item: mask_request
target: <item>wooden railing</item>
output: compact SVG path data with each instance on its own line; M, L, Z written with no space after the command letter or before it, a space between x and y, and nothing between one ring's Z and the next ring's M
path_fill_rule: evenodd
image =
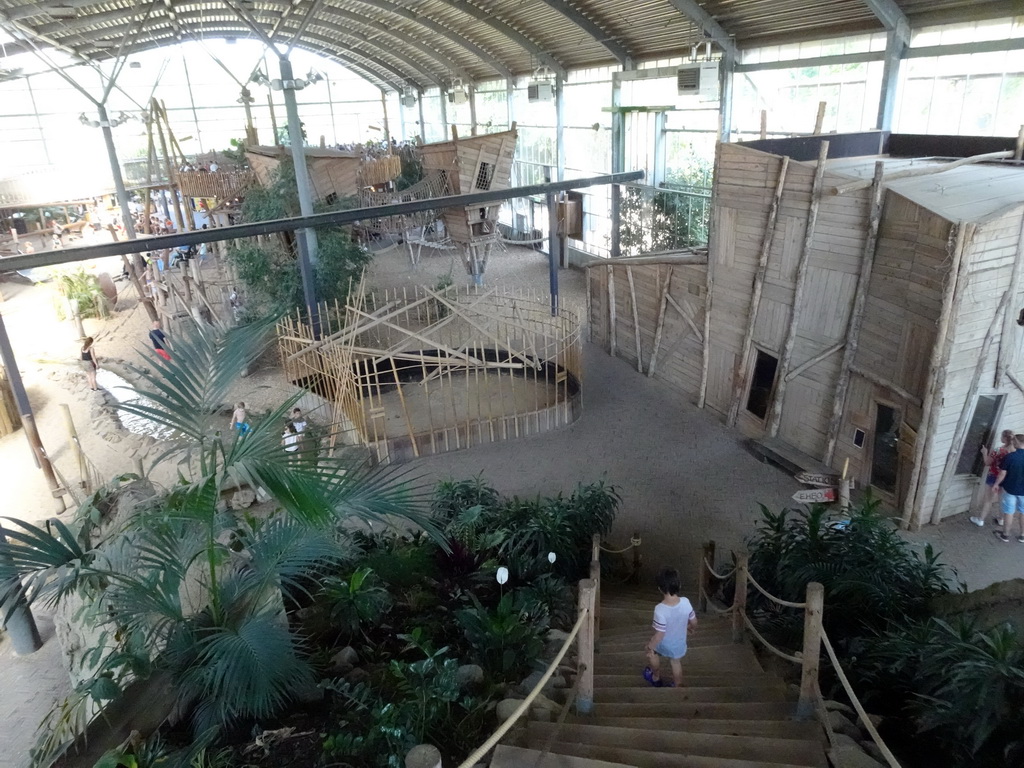
M247 188L257 182L255 174L248 170L229 170L219 171L175 171L174 176L183 196L202 198L215 198L221 200L229 200L241 196Z
M736 564L728 573L722 574L714 570L715 545L713 541L704 544L699 568L698 587L698 609L702 612L712 611L721 614L732 614L733 642L743 642L745 629L767 650L781 658L801 666L801 683L796 715L798 719L808 719L815 713L825 729L830 742L835 743L819 684L820 649L824 647L835 672L863 726L891 768L901 768L899 763L882 739L852 688L842 668L823 626L824 588L819 582L808 582L804 602L787 601L773 595L760 585L749 572L747 553L736 554ZM760 634L747 614L746 603L748 587L753 587L776 606L804 610L803 651L790 654L774 646ZM709 602L710 577L723 581L735 576L735 593L732 605L725 609L719 609Z
M600 536L596 533L593 537L589 572L590 578L580 580L578 592L578 619L558 652L532 690L514 711L487 740L461 763L458 768L470 768L476 764L498 743L526 712L555 672L575 639L577 642L577 653L578 659L576 681L568 695L557 720L560 726L575 701L577 713L586 714L592 711L594 695L594 652L599 629L598 620L600 581ZM552 734L538 760L550 749L556 730Z

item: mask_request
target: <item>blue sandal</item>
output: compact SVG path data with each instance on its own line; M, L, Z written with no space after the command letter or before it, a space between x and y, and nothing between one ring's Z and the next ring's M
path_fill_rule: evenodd
M653 670L648 666L646 666L643 672L643 677L651 686L656 687L663 687L664 683L659 679L655 680L653 676Z

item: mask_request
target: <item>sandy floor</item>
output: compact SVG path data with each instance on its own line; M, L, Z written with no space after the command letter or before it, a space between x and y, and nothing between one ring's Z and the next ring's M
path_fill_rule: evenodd
M641 533L646 563L672 562L694 568L693 550L703 539L716 539L721 553L741 546L757 518L758 501L778 510L799 487L787 474L757 460L744 449L739 433L726 429L713 414L698 410L677 393L641 375L596 347L586 345L582 417L568 428L518 441L489 445L417 461L412 468L426 480L482 474L502 492L529 495L557 492L604 476L622 491L623 505L611 542L623 546L633 530ZM153 440L127 431L119 425L109 392L90 393L76 364L79 336L71 323L56 320L50 288L4 277L0 287L6 300L0 304L44 442L57 467L73 482L78 476L61 405L67 403L87 455L103 476L131 469L134 459L154 456ZM0 760L0 768L20 768L32 738L31 730L68 683L59 673L57 644L50 639L41 651L23 660L12 655L8 644L0 644ZM973 589L1024 574L1024 545L999 543L988 528L979 530L960 516L907 538L917 546L933 543ZM5 493L3 514L38 521L54 514L54 504L20 432L0 439L0 466L4 467ZM148 320L129 293L106 321L85 320L87 333L95 336L100 358L116 368L121 360L145 364ZM396 248L375 258L370 285L433 284L450 270L456 281L468 281L460 262L447 255L426 255L414 271L404 253ZM530 250L494 254L486 272L489 284L509 283L547 291L546 257ZM275 355L268 354L250 376L240 381L231 396L247 400L254 410L268 409L294 391L274 369ZM565 270L560 275L564 297L584 305L585 275ZM169 467L155 479L170 483ZM32 690L32 695L7 695Z

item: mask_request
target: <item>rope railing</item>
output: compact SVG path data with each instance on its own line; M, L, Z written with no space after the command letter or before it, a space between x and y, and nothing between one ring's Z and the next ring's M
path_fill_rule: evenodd
M610 549L600 544L600 550L609 554L621 554L638 547L642 544L642 540L640 536L634 533L630 540L630 544L621 549Z
M807 719L815 713L825 730L830 744L835 744L835 737L821 693L818 679L820 652L823 647L844 690L865 729L891 768L901 768L900 764L881 738L856 695L822 626L824 587L818 582L808 582L805 602L786 601L771 594L749 574L748 557L745 553L738 554L736 565L729 574L736 577L733 604L723 611L710 603L708 591L709 576L724 580L713 568L715 548L714 542L704 543L699 573L698 596L700 610L705 612L709 609L720 614L732 613L734 642L742 642L744 630L748 631L766 650L801 667L800 694L796 713L798 719ZM789 654L773 646L757 629L746 612L746 596L748 582L765 597L778 605L803 610L805 614L803 651Z
M704 557L704 563L710 575L722 581L726 580L736 573L737 567L735 566L727 573L723 575L716 572L710 563Z

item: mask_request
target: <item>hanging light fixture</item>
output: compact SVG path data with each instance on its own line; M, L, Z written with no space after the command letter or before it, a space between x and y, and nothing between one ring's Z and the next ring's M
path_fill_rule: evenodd
M461 105L468 102L468 93L463 83L462 78L458 77L452 79L451 89L448 94L449 102L457 105Z
M405 107L410 108L415 106L417 102L416 90L411 85L406 85L403 89L400 99L400 103Z
M553 76L550 70L547 66L540 66L534 72L532 81L528 84L527 93L529 102L547 102L553 100L554 92Z

